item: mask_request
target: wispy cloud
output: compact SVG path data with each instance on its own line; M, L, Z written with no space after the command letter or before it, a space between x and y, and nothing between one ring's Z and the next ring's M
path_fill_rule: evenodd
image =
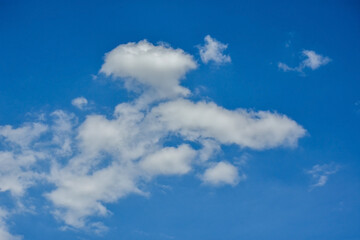
M204 45L199 47L200 55L202 61L206 64L212 61L218 64L228 63L232 61L229 55L224 55L223 52L227 49L228 45L220 42L213 38L209 35L208 35L203 39L205 40L205 44Z
M307 174L311 175L312 178L314 182L310 187L311 187L311 189L324 186L327 182L330 175L334 174L338 171L340 167L339 166L332 163L333 164L326 164L320 165L318 164L313 166L312 169L306 171Z
M286 64L281 62L278 63L278 68L284 71L285 72L292 71L301 72L305 69L308 68L312 70L314 70L329 63L332 60L328 57L325 57L321 55L316 53L315 51L309 50L303 50L302 53L302 57L303 55L304 59L298 66L294 67L290 67Z
M359 100L354 103L355 109L355 111L358 115L360 112L360 100Z
M22 238L21 236L17 236L10 233L7 226L5 221L8 217L9 213L5 210L6 209L0 208L0 239L3 240L21 240Z

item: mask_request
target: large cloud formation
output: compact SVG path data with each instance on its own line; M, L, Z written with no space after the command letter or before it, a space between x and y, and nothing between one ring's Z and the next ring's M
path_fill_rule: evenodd
M192 173L207 185L215 186L230 185L235 186L240 180L244 180L246 176L239 176L239 168L230 161L224 161L215 157L223 145L236 145L242 148L261 150L283 146L288 147L296 147L298 140L306 134L304 128L286 116L268 111L252 111L244 109L228 110L212 102L203 101L195 102L188 98L190 90L180 85L180 80L184 78L187 72L196 68L197 64L192 56L180 49L174 49L165 44L154 45L145 40L136 43L121 44L105 55L104 63L100 71L116 80L123 81L129 90L140 89L135 99L117 105L111 117L98 114L89 114L84 121L79 123L77 117L73 114L58 110L50 114L50 120L27 123L17 128L10 126L0 126L0 134L2 149L0 153L0 191L10 191L14 197L20 199L26 190L35 184L50 183L54 189L44 193L45 198L53 204L52 213L69 227L78 228L105 228L101 223L91 223L91 216L106 216L109 212L105 205L130 194L149 195L145 184L160 175L179 176ZM178 141L170 141L171 137L176 137Z

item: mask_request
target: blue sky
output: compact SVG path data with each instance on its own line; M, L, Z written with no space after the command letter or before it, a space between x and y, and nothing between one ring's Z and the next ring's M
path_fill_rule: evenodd
M355 1L86 1L14 1L2 0L0 7L0 240L31 239L202 239L206 240L305 239L360 239L360 150L359 145L360 121L360 43L360 4Z

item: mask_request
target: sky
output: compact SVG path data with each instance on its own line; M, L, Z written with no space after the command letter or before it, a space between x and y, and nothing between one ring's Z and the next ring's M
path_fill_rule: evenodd
M0 1L0 240L76 239L81 240L103 239L246 240L269 239L283 240L294 239L360 240L360 234L360 57L360 5L358 1L127 1Z

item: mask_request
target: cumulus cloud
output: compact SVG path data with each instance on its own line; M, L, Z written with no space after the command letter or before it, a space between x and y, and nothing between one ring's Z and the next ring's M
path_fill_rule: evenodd
M314 70L329 63L331 60L330 58L325 56L325 57L321 55L316 53L315 51L309 50L304 50L303 49L302 54L305 59L296 67L290 67L286 64L281 62L278 63L278 68L284 71L284 72L293 71L302 72L305 68L309 68L312 70Z
M54 187L43 194L52 205L52 212L56 218L68 227L79 228L94 228L95 233L107 228L98 222L92 222L88 219L93 216L105 216L110 213L106 206L130 194L148 195L147 184L158 176L180 176L186 174L200 175L204 183L216 186L227 184L236 185L244 176L239 176L238 169L229 162L217 162L216 157L222 150L222 145L234 144L242 148L261 150L282 146L295 147L299 139L305 135L305 129L293 120L282 114L266 111L252 111L244 109L228 110L212 102L200 101L198 103L185 98L191 91L181 86L180 82L188 71L197 68L192 56L179 49L174 49L165 44L154 45L144 40L137 43L122 44L106 54L101 72L124 82L126 87L133 90L134 84L141 88L140 94L133 101L119 103L115 108L112 116L90 113L81 123L74 114L59 110L50 113L47 121L29 123L17 128L9 125L0 127L0 191L10 191L13 196L20 198L28 188L37 184L50 184ZM74 106L84 107L84 101L79 101ZM209 37L208 42L216 41Z
M51 176L51 180L58 188L46 196L58 209L55 214L69 225L76 227L84 227L88 216L95 215L105 216L108 212L104 203L113 202L129 193L142 194L147 192L138 187L140 183L144 183L159 175L180 175L190 173L194 164L198 164L208 160L218 151L221 144L237 144L241 147L246 147L254 149L263 149L281 146L295 146L298 139L305 134L305 130L295 122L285 116L268 112L260 112L254 113L243 110L230 111L211 103L201 102L195 103L185 99L179 99L158 104L147 110L140 108L135 103L122 103L115 107L113 120L101 115L89 115L86 119L78 128L77 143L80 151L79 155L73 157L65 167L54 167ZM215 170L207 171L205 181L214 185L229 184L235 185L239 179L238 175L232 174L230 178L217 176L217 172L233 173L229 165L220 164ZM163 145L166 138L172 135L181 135L183 140L195 142L203 146L196 150L185 144L174 147L167 147ZM98 168L104 161L109 163L106 167Z
M206 64L212 61L218 64L228 63L232 61L231 60L230 56L222 54L227 49L228 45L220 42L213 38L209 35L207 35L204 39L205 43L204 45L199 47L200 56L202 61Z
M244 179L244 175L241 179L240 177L238 173L238 169L233 165L229 163L225 162L220 162L206 170L202 177L203 182L206 184L217 186L228 184L231 185L235 185L242 179Z
M84 109L87 104L88 104L88 100L86 98L82 97L78 97L76 98L71 101L72 105L76 107L81 110Z
M236 144L242 147L246 147L256 149L265 149L280 146L296 146L297 140L305 135L305 130L294 121L283 115L266 111L253 112L242 109L238 109L233 111L225 109L212 102L193 102L189 100L181 99L180 100L165 102L154 108L152 112L156 118L166 126L170 131L177 132L189 140L194 140L204 138L212 138L223 144Z
M324 164L322 165L316 164L309 170L305 172L310 175L315 183L311 185L311 188L321 187L325 185L327 182L330 175L334 174L339 170L339 166L334 164Z
M143 40L137 43L132 42L126 44L122 44L109 52L105 56L104 63L99 71L109 76L112 75L113 77L122 79L128 88L133 89L133 84L140 84L149 87L156 92L158 96L163 98L189 94L189 90L179 85L180 80L184 77L187 72L196 68L197 65L192 56L186 53L181 49L174 49L164 44L154 45L146 40Z
M164 148L157 152L148 156L140 162L140 167L151 174L159 174L168 175L179 174L179 175L188 173L191 169L191 162L196 155L196 151L187 145L182 145L177 148L172 147L168 147Z
M54 213L56 217L62 220L68 225L78 228L85 227L86 217L94 215L101 216L106 216L109 212L103 204L114 202L120 198L131 193L141 194L141 192L137 187L134 180L136 168L115 162L110 165L92 172L81 173L82 167L75 170L67 167L63 169L53 169L50 181L56 184L57 189L51 192L46 194L46 197L53 202L56 207Z

